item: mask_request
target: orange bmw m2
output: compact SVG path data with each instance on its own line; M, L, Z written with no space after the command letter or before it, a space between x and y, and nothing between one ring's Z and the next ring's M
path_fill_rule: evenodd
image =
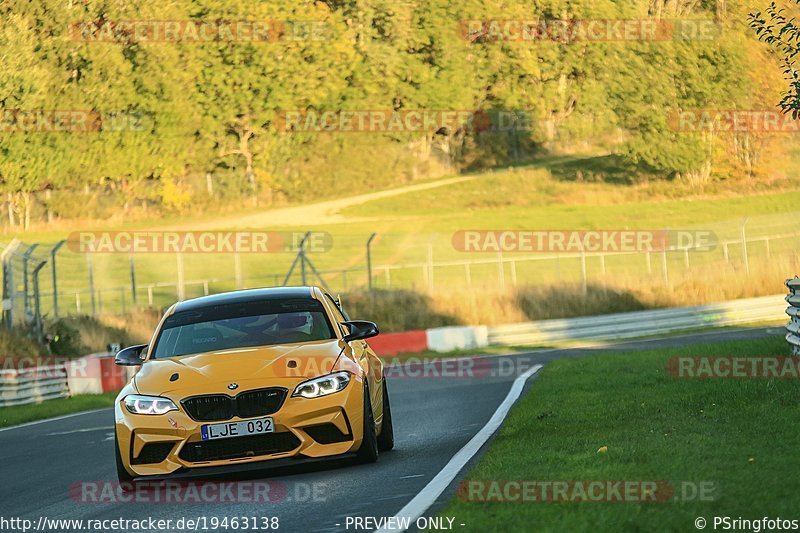
M184 301L173 305L161 320L149 344L125 348L116 355L116 364L142 366L120 393L115 403L116 461L120 482L138 478L220 473L263 467L265 462L278 466L338 456L350 456L361 462L374 462L380 452L393 448L392 416L382 363L364 339L377 335L379 330L373 322L350 320L335 301L318 287L286 287L236 291Z

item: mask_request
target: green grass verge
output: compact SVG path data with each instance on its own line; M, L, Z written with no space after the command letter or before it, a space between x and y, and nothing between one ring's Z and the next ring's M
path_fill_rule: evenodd
M0 407L0 427L7 427L79 412L113 406L117 392L108 392L110 393L79 395L69 398L49 400L36 404L5 407Z
M714 483L713 501L674 501L643 503L545 503L473 502L457 497L441 512L474 531L653 530L693 530L695 517L705 517L711 527L714 515L758 519L764 516L792 518L800 502L800 478L795 474L796 450L800 429L794 422L800 414L800 384L797 380L735 379L676 379L665 373L666 362L673 356L739 355L756 356L786 354L783 338L693 346L677 349L623 353L575 359L563 359L547 364L529 393L516 404L487 453L466 478L470 480L666 480L678 487L680 482ZM602 446L608 446L607 453L597 453Z

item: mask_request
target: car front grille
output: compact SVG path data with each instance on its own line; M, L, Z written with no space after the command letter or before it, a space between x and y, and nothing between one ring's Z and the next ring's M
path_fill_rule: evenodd
M187 399L182 402L183 406L191 418L197 421L220 421L229 420L233 415L233 403L231 397L224 395L206 395Z
M166 459L174 446L174 442L152 442L144 445L137 457L132 459L132 464L155 464L160 463Z
M236 409L237 415L241 418L248 418L266 415L276 412L281 406L285 398L287 391L284 389L273 388L269 389L265 389L241 392L235 399Z
M299 439L292 432L278 432L214 440L186 443L180 452L179 457L188 462L198 462L234 459L248 457L254 457L292 451L300 445Z
M301 428L317 442L321 444L329 444L343 442L352 440L352 435L343 434L333 423L327 423Z
M185 399L181 403L187 413L193 420L202 422L225 421L237 416L241 418L249 418L268 415L274 413L280 409L286 397L287 390L282 388L274 387L241 392L235 398L222 394L197 396Z

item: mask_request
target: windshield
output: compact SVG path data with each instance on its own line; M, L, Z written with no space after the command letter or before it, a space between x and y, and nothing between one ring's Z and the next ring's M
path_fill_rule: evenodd
M157 359L199 353L250 347L324 340L336 338L321 302L313 299L283 299L219 305L201 309L178 312L166 319L156 341L152 357Z

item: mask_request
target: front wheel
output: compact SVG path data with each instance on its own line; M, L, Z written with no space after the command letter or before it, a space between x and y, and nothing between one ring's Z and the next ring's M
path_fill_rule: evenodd
M364 390L364 412L363 416L364 424L362 442L357 452L356 462L360 463L371 463L377 461L378 455L378 443L376 434L375 423L370 400L369 391L365 385Z
M377 445L380 452L388 451L393 449L394 445L393 427L391 410L389 397L387 387L387 383L384 375L383 384L383 418L381 432L377 439Z

